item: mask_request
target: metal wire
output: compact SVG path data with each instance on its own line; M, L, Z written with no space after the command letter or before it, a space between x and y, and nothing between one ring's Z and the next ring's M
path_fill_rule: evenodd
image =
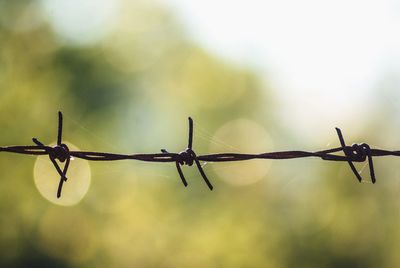
M340 129L336 128L341 147L311 152L298 150L270 152L255 154L229 153L222 153L203 155L196 155L193 149L193 120L189 116L189 130L188 145L186 149L178 153L172 153L162 148L161 153L141 154L122 154L102 152L86 151L70 151L67 145L62 142L63 115L59 111L58 118L57 144L53 147L45 145L36 138L31 139L37 145L17 146L10 146L0 147L0 152L4 152L29 155L47 155L60 176L60 180L57 192L57 198L61 196L63 184L67 181L67 173L71 157L79 158L91 161L106 161L133 160L151 162L175 162L177 170L181 180L185 187L189 185L180 166L186 165L191 166L195 164L204 181L210 190L213 190L213 186L202 168L201 161L210 162L222 162L241 161L255 159L269 159L274 160L315 157L328 161L346 161L359 182L363 181L361 176L357 171L353 162L363 162L368 160L371 182L375 183L376 179L373 162L373 157L390 156L400 156L400 151L394 151L370 148L368 144L364 143L360 144L346 145L344 138ZM62 170L58 162L65 163ZM344 155L338 155L337 152L343 152Z

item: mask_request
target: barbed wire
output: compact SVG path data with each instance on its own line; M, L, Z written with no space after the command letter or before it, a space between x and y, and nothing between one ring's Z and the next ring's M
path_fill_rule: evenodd
M57 198L61 197L63 185L68 179L67 172L70 165L71 157L74 157L91 161L106 161L133 160L151 162L175 162L176 168L181 180L185 187L188 185L181 166L186 165L191 166L195 164L204 181L210 190L213 190L213 186L204 171L201 162L224 162L241 161L255 159L265 159L276 160L315 157L328 161L346 161L359 182L361 183L362 179L353 162L365 162L367 159L372 183L376 183L376 178L374 168L373 157L388 156L400 156L400 151L396 150L394 151L371 148L367 143L346 145L344 138L340 129L336 128L337 133L341 146L335 148L311 152L298 150L269 152L257 154L231 153L222 153L202 155L196 155L193 149L193 120L189 116L189 131L188 144L186 149L178 153L173 153L161 148L161 153L139 154L123 154L103 152L85 151L71 151L66 144L62 142L63 122L63 116L61 112L58 112L57 144L54 146L49 146L45 145L36 138L31 138L35 145L19 146L10 146L0 147L0 152L4 152L29 155L47 155L60 177L57 193ZM57 161L65 164L62 169ZM344 155L338 155L337 152L343 152Z

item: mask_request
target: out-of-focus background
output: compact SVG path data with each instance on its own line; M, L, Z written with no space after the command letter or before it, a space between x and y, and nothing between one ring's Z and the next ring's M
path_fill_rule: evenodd
M1 0L0 8L0 145L27 145L33 136L50 145L56 140L57 110L64 112L64 139L81 149L124 153L157 152L162 148L175 152L184 150L187 140L187 116L195 119L194 148L198 154L218 152L260 152L296 149L315 150L339 146L334 127L341 127L348 143L367 141L373 147L399 149L400 59L400 2L395 0L347 1L191 1L65 0L55 1ZM41 196L48 191L42 180L59 180L43 167L47 159L0 153L0 267L396 267L400 266L400 174L398 158L375 159L377 185L369 183L368 167L357 165L366 181L358 183L345 163L331 163L315 159L226 163L206 163L204 168L215 186L213 193L209 191L194 167L184 167L190 187L183 187L173 164L142 163L133 161L89 163L90 171L72 160L71 165L77 167L70 180L82 181L84 186L67 181L62 199L78 192L85 196L74 206L59 206Z

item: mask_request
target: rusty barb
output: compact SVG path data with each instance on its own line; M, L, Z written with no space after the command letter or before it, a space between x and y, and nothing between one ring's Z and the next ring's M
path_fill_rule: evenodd
M329 161L346 161L360 183L363 179L355 167L354 162L364 162L368 160L371 182L375 183L376 179L373 162L373 157L384 156L400 156L400 151L393 151L371 148L367 143L348 145L347 146L340 129L336 127L336 130L341 146L336 148L312 152L302 151L298 150L292 151L281 151L256 154L228 153L222 153L203 155L197 155L193 149L193 120L189 116L189 131L188 144L186 149L178 153L172 153L162 148L161 153L143 154L122 154L102 152L84 151L70 151L67 145L62 142L63 118L62 113L58 112L58 120L57 143L54 147L45 145L36 138L32 139L35 145L21 146L10 146L0 147L0 152L5 152L30 155L47 155L60 177L57 193L57 198L61 197L63 184L68 181L67 173L71 158L74 157L91 161L104 161L133 160L151 162L175 162L176 167L181 180L184 186L188 186L188 184L181 167L185 165L190 166L195 164L204 181L210 190L213 190L213 186L202 168L201 162L222 162L241 161L255 159L268 159L275 160L314 157ZM63 168L58 164L66 162ZM343 155L336 154L343 151Z

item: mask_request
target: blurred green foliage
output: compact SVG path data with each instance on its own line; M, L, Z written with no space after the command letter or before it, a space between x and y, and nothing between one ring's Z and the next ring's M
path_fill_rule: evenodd
M380 180L374 188L369 184L358 184L344 163L326 163L314 159L274 162L268 174L255 184L235 186L217 176L218 163L204 167L215 184L215 192L208 191L196 170L185 168L189 184L187 190L181 185L174 166L132 162L92 163L92 184L86 197L75 207L64 207L53 205L40 196L33 182L33 157L0 154L0 267L399 267L400 261L397 250L400 246L398 193L400 188L395 160L376 161ZM199 153L208 151L211 143L217 143L228 151L246 141L256 145L258 141L248 141L244 135L235 145L213 138L213 134L225 123L241 118L253 121L267 130L276 147L297 143L292 139L297 133L286 134L274 116L276 109L272 91L262 83L254 71L222 60L199 47L187 38L178 22L157 5L138 1L122 1L118 27L104 38L90 45L77 45L66 41L51 28L40 1L0 1L0 145L29 144L33 134L48 144L55 140L56 112L61 109L65 115L65 139L86 150L129 152L155 152L165 146L172 151L178 151L185 147L187 135L186 116L191 115L195 120L195 147ZM266 152L272 148L259 148ZM371 126L380 125L372 121Z

